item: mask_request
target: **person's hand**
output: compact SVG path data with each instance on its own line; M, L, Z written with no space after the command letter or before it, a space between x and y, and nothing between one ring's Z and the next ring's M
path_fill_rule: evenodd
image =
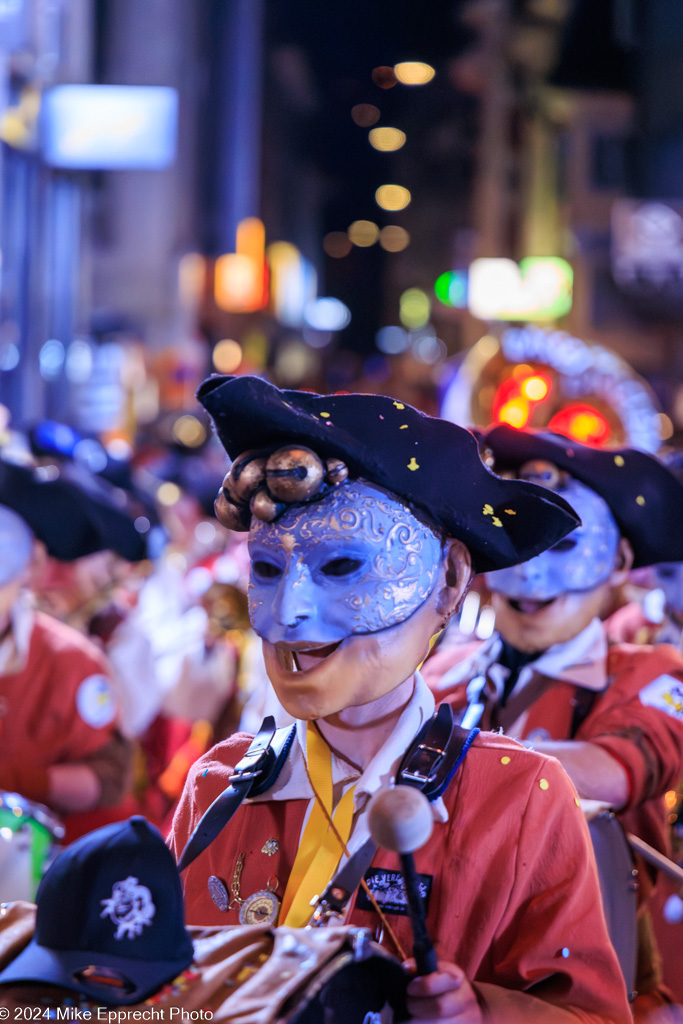
M426 1022L437 1021L441 1024L482 1024L484 1019L474 991L464 971L456 965L445 961L439 961L437 971L429 975L414 977L409 983L407 989L407 1007L411 1015L412 1024L422 1024ZM407 960L403 966L412 974L415 969L415 960Z

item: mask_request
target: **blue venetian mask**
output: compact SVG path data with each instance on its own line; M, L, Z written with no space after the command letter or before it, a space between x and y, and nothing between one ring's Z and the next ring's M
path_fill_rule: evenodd
M271 643L305 641L333 644L352 634L371 634L405 621L424 602L433 589L441 562L441 539L393 497L360 480L339 486L323 500L314 504L292 506L274 524L252 519L249 544L252 567L249 591L249 615L257 633Z
M620 533L608 506L599 495L575 479L569 478L566 484L559 492L575 510L581 519L581 525L553 547L525 563L486 574L488 588L509 598L548 601L568 591L590 591L607 580L613 570L620 537Z

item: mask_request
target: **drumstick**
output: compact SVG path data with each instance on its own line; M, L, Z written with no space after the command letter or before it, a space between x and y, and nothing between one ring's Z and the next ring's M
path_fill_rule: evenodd
M627 833L627 839L632 848L644 858L649 863L660 870L669 877L680 884L683 884L683 868L660 853L640 838L631 833Z
M372 837L379 847L398 854L400 858L413 934L413 949L418 975L432 974L437 968L436 954L426 929L424 905L419 890L419 882L412 853L424 845L430 836L433 825L432 812L427 798L417 789L403 785L377 792L371 800L368 811L369 828Z

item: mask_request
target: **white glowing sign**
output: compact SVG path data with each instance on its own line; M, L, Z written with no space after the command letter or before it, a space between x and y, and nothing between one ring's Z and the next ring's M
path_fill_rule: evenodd
M616 282L627 291L658 292L674 284L680 292L683 275L683 207L657 201L648 202L623 199L616 202L612 209L612 271Z
M469 269L468 309L475 317L485 320L551 320L564 315L572 308L573 272L571 266L564 260L558 257L527 257L518 264L513 260L501 258L482 258L474 260Z

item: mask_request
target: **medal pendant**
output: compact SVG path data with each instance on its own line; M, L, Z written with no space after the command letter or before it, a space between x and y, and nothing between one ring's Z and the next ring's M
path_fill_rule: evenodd
M270 925L276 923L280 908L280 902L278 898L271 890L260 890L245 899L240 908L239 915L240 924L251 925Z

